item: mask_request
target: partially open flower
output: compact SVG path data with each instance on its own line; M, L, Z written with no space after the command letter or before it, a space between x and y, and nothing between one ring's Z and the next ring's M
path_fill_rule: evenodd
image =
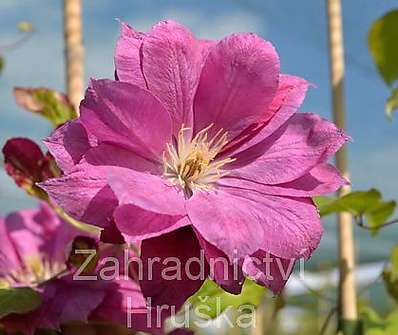
M47 198L46 192L36 186L36 183L45 181L46 179L59 176L60 172L53 158L49 153L44 154L36 143L27 138L12 138L7 141L2 150L4 157L5 170L14 180L17 185L22 188L28 193L43 199Z
M92 80L80 107L81 117L56 130L46 143L64 173L64 177L48 180L41 185L59 205L75 218L107 229L112 221L126 238L142 240L142 258L155 254L176 256L184 260L196 256L203 248L207 260L219 256L240 267L240 277L221 279L222 271L215 271L213 276L226 290L239 293L243 277L258 274L257 281L279 293L287 279L277 275L273 282L263 277L264 268L252 259L267 253L285 265L291 260L310 256L319 243L323 231L317 210L311 197L335 191L346 182L328 160L349 138L332 123L314 114L297 112L306 94L308 84L304 79L280 73L278 56L272 44L253 34L233 34L219 41L197 40L187 28L170 20L156 24L148 33L139 33L123 23L121 36L117 43L115 59L117 80ZM161 281L141 283L145 294L159 297L158 302L185 299L200 286L201 281L184 279L177 290L174 283L163 283L167 289L160 293Z
M86 235L82 237L81 232L59 219L47 205L42 203L39 210L25 210L13 213L0 220L0 288L13 288L30 287L41 295L41 304L36 310L23 314L9 314L0 320L8 332L20 332L29 335L34 334L36 329L59 329L62 324L78 321L99 321L116 324L126 327L128 318L132 320L132 329L146 331L152 333L163 333L163 322L150 326L146 323L152 312L147 309L145 299L137 283L122 272L123 268L111 279L107 280L98 275L105 265L108 255L124 255L124 248L100 244L94 236ZM85 265L86 258L78 258L87 255L93 255ZM85 254L79 254L75 250L84 250ZM133 253L126 248L128 255Z

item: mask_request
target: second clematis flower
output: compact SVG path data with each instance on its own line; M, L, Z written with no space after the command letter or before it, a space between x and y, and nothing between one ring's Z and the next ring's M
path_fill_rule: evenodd
M233 34L219 41L198 40L187 28L173 21L157 23L148 33L139 33L124 23L116 46L115 60L117 80L92 80L80 107L80 117L56 130L45 142L64 173L62 177L48 180L41 185L56 202L75 218L107 229L116 227L126 238L142 241L141 258L175 256L185 262L203 250L207 261L219 257L226 257L231 268L238 264L238 276L228 276L229 268L214 267L210 274L223 288L234 293L239 292L244 276L251 276L277 293L282 289L287 279L277 274L278 267L271 265L272 280L265 273L265 266L255 261L268 255L285 269L290 260L309 257L317 246L323 231L317 209L311 198L336 190L347 182L327 161L349 138L332 123L314 114L297 112L304 99L309 84L304 79L280 73L279 58L272 44L251 33ZM159 303L175 299L184 300L198 288L202 281L185 279L182 284L166 283L158 276L156 280L141 282L144 293L155 297ZM161 272L162 265L154 269Z
M39 209L27 209L9 214L6 218L0 218L0 288L14 288L29 287L38 293L41 298L41 304L36 310L23 314L12 313L0 318L0 323L6 332L28 335L34 335L38 329L52 329L59 330L62 325L72 322L102 322L112 325L128 326L136 331L145 331L152 334L164 334L163 325L166 316L164 312L159 317L154 309L149 308L137 282L125 275L123 259L127 254L132 260L135 256L129 249L119 246L97 243L96 237L90 234L85 234L60 219L47 204L42 202ZM119 270L111 279L100 275L107 267L110 260L117 259L121 259ZM96 256L87 258L90 253Z

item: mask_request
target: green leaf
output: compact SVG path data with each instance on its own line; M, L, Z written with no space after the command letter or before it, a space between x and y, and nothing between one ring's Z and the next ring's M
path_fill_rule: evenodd
M343 335L364 335L363 324L362 320L342 320L340 324L340 328L342 332Z
M238 308L244 305L255 306L259 305L262 301L266 291L265 288L246 278L241 294L235 295L226 292L214 282L207 279L198 292L189 298L188 302L198 315L212 319L217 317L225 310L229 307L233 307Z
M366 307L361 310L360 316L366 331L366 335L385 335L384 328L385 330L385 322L376 311L369 307Z
M372 189L368 191L364 191L352 192L338 199L333 199L324 197L316 198L314 199L318 207L321 216L325 216L334 213L345 212L349 212L356 216L364 216L367 221L367 225L373 229L370 230L373 235L377 233L380 226L384 224L387 220L393 214L396 207L396 201L383 201L381 193L378 190Z
M374 189L368 191L364 191L352 192L340 198L333 200L332 199L326 200L325 198L321 199L319 206L320 215L323 216L333 213L348 211L355 215L359 215L364 213L369 207L379 202L381 198L380 192Z
M389 335L394 335L398 334L398 310L395 310L387 316L386 321L386 334Z
M4 57L0 56L0 74L2 73L4 69L5 63Z
M393 250L393 251L390 258L392 272L393 272L395 278L398 279L398 246L396 246Z
M398 88L394 88L396 89L393 89L390 96L387 100L385 108L386 110L387 117L390 119L392 119L392 114L397 108L398 110Z
M330 204L335 201L335 199L330 197L322 196L318 196L320 197L314 197L313 200L315 203L315 204L320 211L322 211L321 216L326 215L328 214L327 209L328 209Z
M391 86L398 78L398 22L398 10L394 10L389 12L374 22L370 29L368 37L368 43L370 51L381 75L386 83Z
M384 270L383 273L383 278L386 289L390 296L397 302L398 302L398 280L394 278L394 277L391 271L389 270Z
M41 305L41 297L39 293L30 288L24 287L26 288L6 288L0 289L0 318L12 313L21 314L27 313L36 309Z
M364 326L366 335L394 335L398 334L398 310L396 309L394 310L384 318L380 317L378 313L369 307L367 307L361 311L361 318L363 321Z
M50 120L55 127L56 127L68 121L77 117L77 114L73 107L70 103L66 96L56 91L45 88L24 88L18 87L14 89L14 94L17 104L23 108L30 111L41 115Z
M28 21L20 21L17 25L18 30L25 33L32 32L34 29L34 27L32 23Z
M361 318L364 322L366 328L375 327L383 327L384 323L384 321L377 312L370 307L365 307L361 309L360 314L361 314Z
M377 234L379 227L387 221L387 219L391 217L396 207L396 202L394 201L384 202L380 201L380 202L371 207L365 211L365 215L367 219L368 225L373 228L370 232L374 235Z
M390 258L390 264L383 272L383 277L386 288L391 297L395 299L398 303L398 246L396 246L393 250L393 251Z

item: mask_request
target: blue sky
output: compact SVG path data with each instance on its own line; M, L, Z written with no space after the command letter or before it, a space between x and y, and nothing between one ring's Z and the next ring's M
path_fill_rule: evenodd
M313 0L298 1L282 0L128 0L123 1L105 0L87 0L84 7L84 35L86 51L86 78L113 77L113 49L119 30L116 18L120 18L138 29L145 30L158 21L167 18L175 19L189 26L198 36L206 38L220 38L232 32L243 31L252 31L273 42L279 52L283 72L303 76L317 86L310 90L302 109L331 118L325 6L325 1ZM398 119L391 123L385 119L383 106L389 91L380 78L372 62L367 47L367 32L372 22L389 10L398 6L394 0L365 0L360 2L354 1L343 1L346 60L346 87L348 132L354 140L349 146L350 167L354 189L364 189L376 187L382 190L386 197L398 199L398 179L395 174L398 169ZM26 136L39 140L48 134L50 126L47 122L18 108L13 101L12 92L13 86L45 86L62 90L64 82L63 71L62 20L61 1L47 0L0 0L0 46L9 43L18 36L15 26L21 20L30 20L38 31L22 48L5 54L7 63L5 71L0 78L0 145L11 136ZM33 205L33 201L18 190L4 172L0 170L0 215L11 210ZM397 229L392 229L382 234L376 248L378 254L388 253L391 243L398 238ZM334 246L334 235L330 234L322 243L326 248ZM363 245L369 242L365 234L358 232ZM361 251L375 255L375 251L371 248Z

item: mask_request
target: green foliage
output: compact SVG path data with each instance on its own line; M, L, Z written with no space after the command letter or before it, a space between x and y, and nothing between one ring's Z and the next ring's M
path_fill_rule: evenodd
M0 288L0 318L12 313L21 314L27 313L36 309L41 305L41 297L39 293L30 288L25 287L23 288Z
M386 113L390 120L391 118L392 120L392 113L396 110L398 109L398 88L394 88L396 89L393 89L391 94L386 103Z
M383 277L386 288L391 297L395 299L396 302L398 302L398 246L396 246L393 250L390 260L390 266L383 271Z
M212 319L220 315L223 311L229 307L239 308L244 305L256 306L261 303L265 294L266 290L265 288L246 278L241 294L235 295L226 292L214 282L207 279L198 292L189 298L188 302L198 315Z
M361 319L363 320L365 328L365 335L394 335L398 334L398 310L395 310L388 315L383 319L377 312L372 309L368 307L361 311Z
M2 73L4 69L5 63L4 57L0 56L0 74Z
M27 33L34 31L34 27L32 23L28 21L20 21L17 25L18 30L22 32Z
M383 201L381 193L378 190L372 189L368 191L364 191L352 192L338 199L333 199L324 197L316 198L315 201L322 217L333 213L344 212L349 212L358 217L363 217L367 219L367 223L370 228L372 234L376 234L381 225L383 225L394 212L396 205L396 201Z
M23 108L30 111L41 115L50 120L55 127L56 127L68 121L77 117L76 112L68 100L66 96L56 91L45 88L15 88L14 93L17 104Z
M370 29L368 39L368 43L370 51L381 75L386 83L391 86L398 78L398 10L394 10L389 12L374 22Z
M342 332L343 335L364 335L363 323L362 320L342 320L340 323L340 328Z
M387 85L392 86L398 79L398 10L394 10L389 12L374 22L370 29L368 39L368 43L370 51L381 75ZM398 108L398 87L392 90L390 97L386 100L386 114L390 119L394 110Z

